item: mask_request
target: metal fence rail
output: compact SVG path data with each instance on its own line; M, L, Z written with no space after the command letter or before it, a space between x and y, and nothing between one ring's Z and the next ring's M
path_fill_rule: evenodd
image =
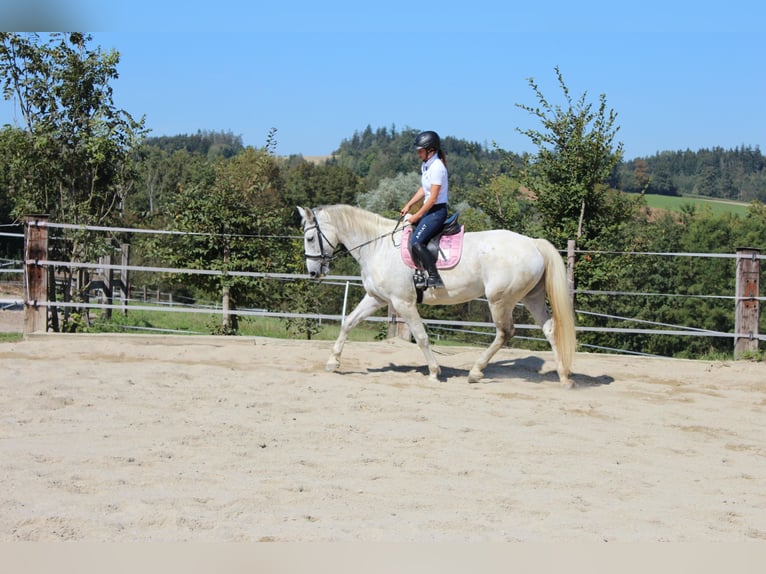
M158 303L149 305L122 297L118 303L70 302L50 302L32 296L27 287L22 298L0 298L0 308L18 308L22 305L36 309L56 309L75 308L100 310L131 310L152 312L156 311L186 313L224 313L234 316L313 319L325 321L343 321L347 307L348 285L361 285L361 276L334 275L326 277L323 282L345 287L343 310L340 314L278 312L262 309L224 309L215 305L162 304ZM240 277L280 280L311 280L308 274L252 272L132 265L123 263L54 261L39 256L22 261L0 260L0 273L22 275L26 269L46 267L95 270L102 273L117 271L121 273L135 272ZM751 331L742 333L717 331L682 325L676 325L577 309L578 314L643 325L634 327L606 327L576 326L577 331L584 332L727 338L734 340L746 338L756 341L766 341L766 335ZM601 295L609 297L643 297L694 298L714 300L729 300L735 305L745 302L758 304L766 299L756 292L745 296L666 293L642 293L638 292L581 290L574 289L574 295ZM30 229L57 228L109 232L119 232L194 235L210 235L206 234L162 230L85 226L47 222L32 218L26 223ZM474 329L494 329L494 324L489 322L455 321L424 319L425 323L433 329L440 329L446 332L468 332L486 334ZM584 254L721 258L741 260L739 254L683 253L597 251L577 250L577 253ZM535 324L517 324L515 329L525 331L540 330ZM391 320L384 317L370 317L367 321L382 322ZM766 256L752 253L752 261L764 260ZM3 233L5 235L24 238L26 234ZM281 239L294 240L297 236L282 236ZM246 236L256 238L261 236Z

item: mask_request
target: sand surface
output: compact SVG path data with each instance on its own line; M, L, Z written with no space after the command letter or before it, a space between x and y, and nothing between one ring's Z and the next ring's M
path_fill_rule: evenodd
M0 541L417 541L742 541L766 539L766 364L667 360L578 353L574 365L575 391L561 389L548 353L502 349L478 385L465 382L478 349L436 346L444 381L429 384L421 352L408 342L347 343L340 373L324 372L331 343L253 338L179 337L128 335L38 335L0 347Z

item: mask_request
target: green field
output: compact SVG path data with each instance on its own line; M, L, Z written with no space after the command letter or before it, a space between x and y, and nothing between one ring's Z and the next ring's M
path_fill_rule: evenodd
M92 325L85 328L85 332L117 332L142 334L184 334L199 335L220 334L221 313L184 313L138 310L129 310L128 316L124 316L117 312L113 313L111 320L106 321L100 318L97 312L91 312ZM302 336L290 332L285 321L277 318L265 317L241 317L239 323L238 334L244 336L258 336L274 338L301 338ZM387 324L382 322L364 322L349 334L349 341L374 341L385 331ZM336 322L328 320L312 338L320 340L334 340L338 336L340 325Z
M652 208L669 210L670 211L681 211L681 207L685 205L694 205L697 210L710 210L715 214L721 215L727 213L735 214L742 217L746 215L748 210L749 204L741 202L718 200L696 197L681 197L647 194L645 194L647 205Z

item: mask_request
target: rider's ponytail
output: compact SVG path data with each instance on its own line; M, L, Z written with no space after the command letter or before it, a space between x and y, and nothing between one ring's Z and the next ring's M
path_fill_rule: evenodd
M447 166L446 155L444 151L440 148L437 151L438 156L446 168Z

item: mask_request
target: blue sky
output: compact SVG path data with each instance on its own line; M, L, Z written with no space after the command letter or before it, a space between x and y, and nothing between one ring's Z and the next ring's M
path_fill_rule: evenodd
M518 152L535 150L517 128L541 128L538 121L514 104L537 104L527 80L533 77L551 104L564 104L553 68L559 67L575 101L585 92L596 108L601 93L615 112L626 159L662 151L746 145L765 149L766 119L766 10L761 0L735 0L708 6L700 2L647 0L637 4L588 0L515 3L505 0L349 2L345 1L214 2L115 2L106 6L94 0L77 0L54 23L93 31L95 45L121 52L120 77L114 84L116 104L136 117L144 116L153 136L222 129L242 136L245 145L262 146L271 127L276 128L277 154L326 155L365 126L425 129ZM0 124L14 121L11 106L0 103ZM52 0L24 0L43 4Z

